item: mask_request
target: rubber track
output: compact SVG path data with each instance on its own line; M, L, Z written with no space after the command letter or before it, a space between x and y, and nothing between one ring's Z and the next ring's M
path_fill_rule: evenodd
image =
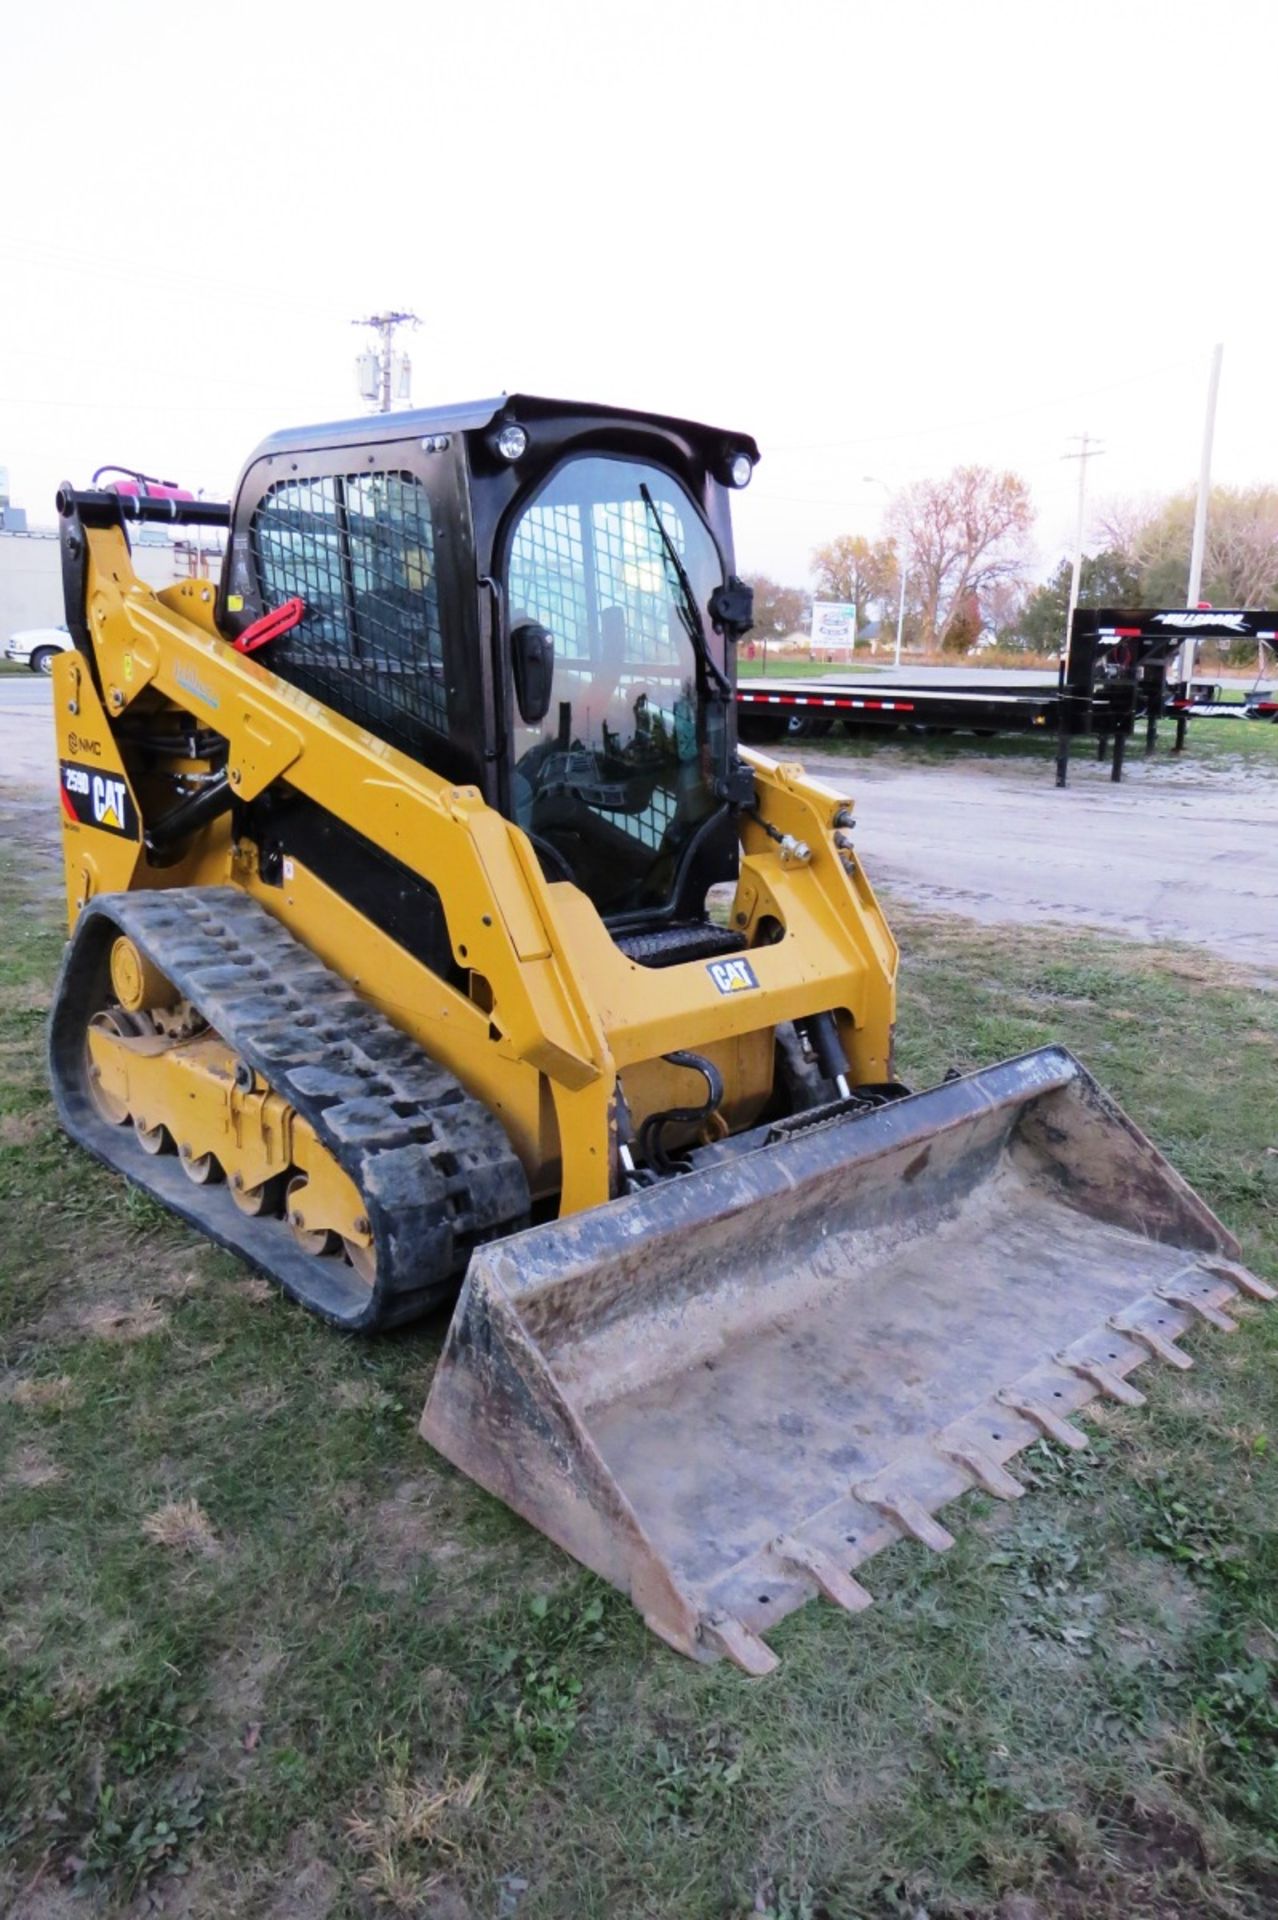
M525 1226L529 1202L524 1173L497 1118L254 901L234 887L148 891L99 896L85 907L65 953L50 1020L50 1072L60 1118L74 1139L217 1241L270 1275L287 1293L325 1319L353 1330L372 1330L412 1320L454 1294L474 1246ZM377 1254L377 1279L371 1292L342 1258L307 1255L282 1222L242 1215L224 1185L195 1186L172 1155L147 1156L128 1125L114 1128L96 1115L84 1082L84 1034L90 1015L109 1002L108 952L117 933L126 933L233 1050L306 1120L363 1196Z

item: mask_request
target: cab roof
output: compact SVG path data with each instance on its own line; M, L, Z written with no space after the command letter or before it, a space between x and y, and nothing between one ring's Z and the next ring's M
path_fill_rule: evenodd
M746 451L755 462L760 455L753 437L670 416L588 402L565 401L525 394L501 395L494 398L425 408L414 408L280 430L266 438L254 451L248 464L287 452L312 451L344 446L367 446L372 439L382 442L444 434L482 432L503 416L522 421L570 419L647 425L672 432L710 456L727 442Z

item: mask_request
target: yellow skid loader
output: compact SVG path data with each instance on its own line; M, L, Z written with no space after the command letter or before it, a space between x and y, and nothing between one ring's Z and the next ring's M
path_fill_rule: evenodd
M1223 1327L1239 1293L1268 1298L1227 1231L1066 1051L1051 1047L912 1094L892 1077L896 948L858 855L849 801L796 768L737 750L735 645L751 623L750 593L734 575L729 503L759 457L750 438L681 420L523 396L278 433L251 457L229 508L135 485L59 493L68 624L75 642L54 669L70 938L50 1020L51 1077L71 1137L336 1326L372 1332L458 1300L421 1429L448 1458L632 1598L656 1633L687 1655L768 1671L767 1628L815 1593L855 1612L870 1602L858 1571L899 1536L949 1546L938 1511L966 1488L1017 1496L1008 1461L1038 1435L1081 1445L1069 1417L1097 1393L1137 1402L1129 1376L1147 1358L1189 1365L1176 1340L1197 1315ZM223 575L154 591L135 574L126 527L147 520L227 527Z

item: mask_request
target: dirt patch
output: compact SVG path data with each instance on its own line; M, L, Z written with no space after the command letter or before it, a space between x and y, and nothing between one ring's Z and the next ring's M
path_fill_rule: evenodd
M1224 1911L1210 1891L1208 1851L1199 1829L1167 1808L1144 1806L1129 1796L1097 1813L1104 1853L1100 1859L1090 1857L1076 1835L1054 1861L1051 1881L1036 1885L1032 1894L1007 1894L991 1915L981 1909L981 1920L1057 1920L1221 1920Z
M24 1146L34 1143L48 1128L49 1122L47 1113L38 1110L26 1113L0 1115L0 1146Z
M290 1873L263 1913L263 1920L326 1920L336 1903L341 1887L340 1875L328 1862L318 1857L312 1857Z
M440 1588L438 1599L433 1593L426 1603L429 1612L436 1604L448 1609L457 1591L464 1583L468 1606L482 1612L498 1604L501 1586L494 1570L506 1556L500 1548L482 1545L467 1537L461 1509L469 1496L446 1481L407 1479L399 1482L388 1496L362 1515L365 1544L361 1557L363 1577L390 1591L403 1591L420 1575L428 1572Z
M255 1641L249 1647L233 1649L222 1655L214 1667L210 1685L210 1702L217 1715L231 1725L242 1729L255 1722L260 1727L264 1720L266 1691L270 1680L285 1661L284 1649L276 1642Z
M206 1276L193 1269L151 1277L149 1284L157 1295L170 1299L181 1299L203 1290L208 1285Z
M1132 1617L1138 1613L1149 1616L1153 1627L1182 1640L1200 1621L1203 1611L1203 1598L1190 1576L1182 1567L1161 1555L1132 1553L1116 1555L1115 1583L1125 1597L1125 1628L1136 1630L1139 1623Z
M66 1477L64 1471L40 1445L30 1444L18 1448L4 1477L6 1485L21 1489L33 1489L55 1484Z
M266 1304L276 1298L276 1289L266 1280L258 1276L249 1276L226 1282L225 1291L252 1304Z
M1116 1810L1108 1837L1124 1867L1141 1875L1160 1874L1186 1867L1198 1872L1206 1868L1209 1857L1202 1837L1197 1829L1168 1810L1154 1807L1144 1807L1128 1798Z
M134 1295L122 1291L105 1296L97 1295L90 1299L66 1297L40 1315L28 1330L38 1339L45 1340L71 1334L123 1343L131 1342L167 1332L170 1323L168 1314L151 1292Z
M1248 1630L1244 1638L1244 1648L1251 1659L1271 1663L1278 1661L1278 1633L1263 1623L1258 1623Z
M63 1413L80 1405L82 1396L70 1378L64 1375L47 1378L35 1378L14 1375L0 1381L0 1400L6 1400L26 1411L35 1412Z
M79 1309L72 1323L97 1338L124 1343L133 1342L168 1330L170 1320L156 1299L152 1298L131 1304L117 1300L96 1301Z
M58 1264L56 1289L46 1296L41 1310L23 1330L39 1340L78 1335L127 1342L168 1331L168 1308L202 1291L208 1282L191 1246L177 1246L169 1221L152 1233L115 1225L93 1227L90 1241L85 1228L68 1221L65 1238L55 1227L45 1250L46 1270Z
M86 1906L83 1900L76 1897L71 1889L54 1884L41 1883L17 1893L13 1904L4 1908L8 1920L86 1920Z
M432 1490L419 1480L407 1480L397 1484L390 1497L378 1503L367 1519L367 1562L381 1584L397 1591L407 1587L433 1547L436 1556L447 1559L449 1547L457 1543L439 1540L437 1519L432 1512Z

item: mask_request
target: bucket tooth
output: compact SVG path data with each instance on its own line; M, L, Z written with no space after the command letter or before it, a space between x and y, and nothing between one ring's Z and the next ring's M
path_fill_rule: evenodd
M1072 1451L1085 1451L1091 1444L1086 1435L1054 1410L1043 1403L1013 1388L1006 1388L998 1391L995 1396L999 1403L1018 1413L1036 1427L1043 1436Z
M703 1617L698 1627L698 1638L713 1651L730 1659L745 1672L753 1677L763 1677L776 1669L780 1659L766 1643L738 1618L725 1612L714 1612Z
M1056 1356L1056 1363L1094 1385L1099 1393L1121 1404L1136 1407L1146 1405L1146 1396L1105 1363L1090 1357L1076 1357L1062 1352Z
M941 1445L939 1450L969 1475L982 1490L996 1498L1009 1500L1021 1498L1027 1489L995 1458L975 1445Z
M1144 1346L1151 1356L1178 1370L1184 1371L1191 1370L1195 1364L1192 1356L1176 1346L1173 1341L1157 1331L1129 1318L1114 1316L1107 1321L1109 1328Z
M1158 1296L1171 1304L1192 1312L1220 1331L1231 1333L1238 1331L1238 1323L1206 1296L1206 1290L1198 1293L1184 1286L1171 1285L1156 1289Z
M906 1492L879 1491L870 1486L862 1485L853 1489L855 1497L882 1513L896 1524L902 1532L936 1553L946 1552L955 1544L954 1538L921 1504L914 1496Z
M785 1569L800 1573L811 1579L823 1596L850 1613L859 1613L873 1604L873 1597L863 1585L837 1565L831 1557L819 1549L790 1535L781 1534L771 1544L771 1553Z
M1203 1270L1230 1283L1243 1294L1261 1302L1271 1302L1278 1298L1278 1290L1236 1262L1221 1261L1202 1262Z

